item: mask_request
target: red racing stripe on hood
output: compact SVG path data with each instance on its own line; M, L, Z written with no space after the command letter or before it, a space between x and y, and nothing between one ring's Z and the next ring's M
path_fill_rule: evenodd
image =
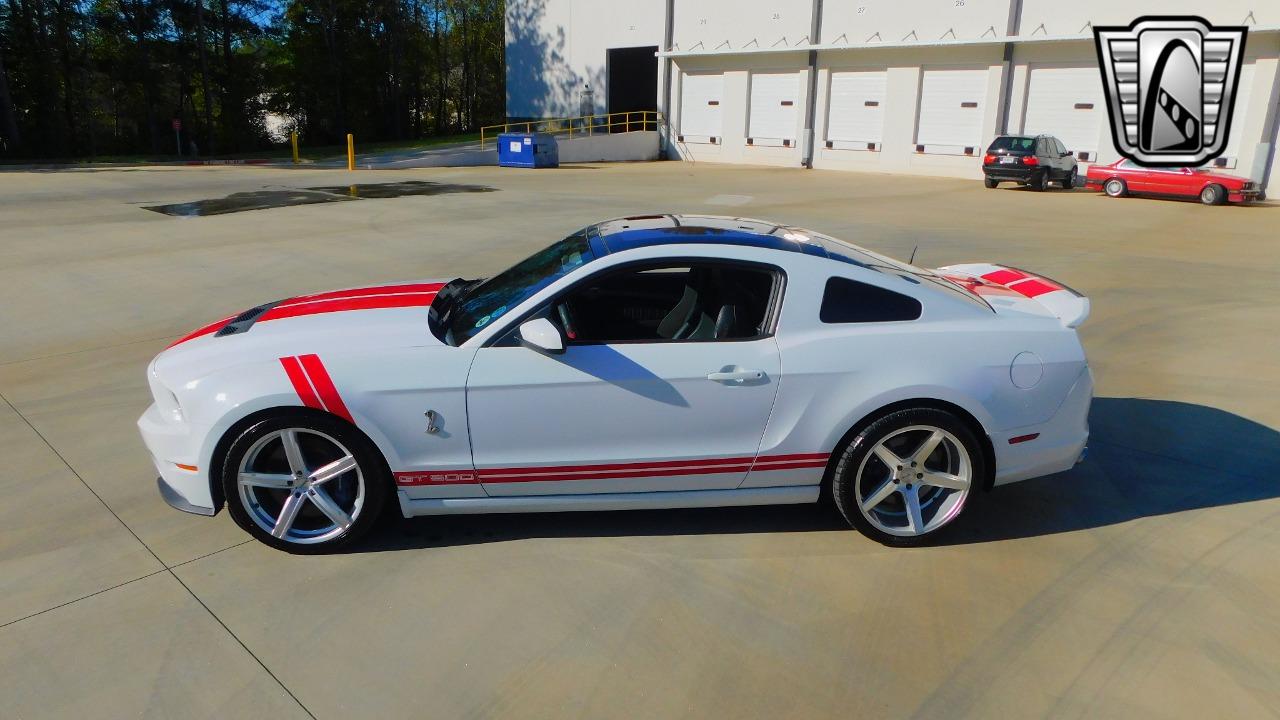
M326 292L295 297L281 303L276 307L282 307L325 300L365 297L371 296L436 293L443 287L443 283L411 283L405 284L350 289Z
M237 316L233 315L200 328L177 340L167 347L170 348L193 339L217 332Z
M337 312L359 310L417 307L429 307L437 294L432 293L423 293L376 295L361 297L340 298L293 304L283 304L270 309L259 318L257 322L265 322L279 319Z

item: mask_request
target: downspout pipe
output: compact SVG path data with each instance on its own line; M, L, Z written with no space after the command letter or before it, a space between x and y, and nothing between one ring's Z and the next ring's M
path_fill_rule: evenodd
M661 110L663 122L659 127L661 142L661 159L670 159L671 118L670 113L672 90L671 86L672 78L672 58L667 56L662 58L663 68L663 96L661 100ZM662 50L667 53L672 49L674 33L674 8L675 0L666 0L664 39Z
M1003 48L1003 53L999 97L999 108L997 130L997 134L1007 134L1009 130L1009 118L1013 81L1013 63L1015 45L1011 42L1005 42ZM1018 35L1022 10L1022 0L1014 0L1010 5L1010 12L1007 25L1006 37L1013 37Z
M817 76L817 62L818 54L816 50L809 50L808 55L808 95L806 105L804 131L802 142L802 166L811 169L813 160L815 136L814 129L816 110ZM811 21L811 27L809 41L811 45L821 44L821 22L823 6L823 0L812 0Z

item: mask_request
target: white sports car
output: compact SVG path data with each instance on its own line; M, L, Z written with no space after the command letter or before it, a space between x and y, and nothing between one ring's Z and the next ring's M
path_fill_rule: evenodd
M853 527L888 545L918 545L952 523L982 490L1071 468L1084 454L1093 379L1075 330L1089 312L1088 300L1062 284L1014 268L982 264L924 270L808 230L741 218L655 215L612 220L587 227L486 280L408 283L328 292L268 303L198 329L161 353L147 368L154 403L138 421L165 499L178 509L213 516L225 503L236 523L260 540L283 550L313 552L340 547L370 528L390 500L406 515L668 508L817 502L827 492Z

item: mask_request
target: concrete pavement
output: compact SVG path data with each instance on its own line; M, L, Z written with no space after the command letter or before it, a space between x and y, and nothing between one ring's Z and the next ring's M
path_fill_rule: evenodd
M0 172L0 628L0 696L14 717L690 717L1266 717L1280 714L1280 486L1273 477L1280 458L1280 254L1276 250L1278 206L1204 208L1195 204L1072 193L984 189L975 181L656 163L530 171L472 168L356 172L323 169L185 168ZM1012 486L981 499L949 545L890 551L844 528L829 509L802 507L395 520L349 554L309 558L277 553L247 539L224 513L210 520L165 507L133 423L148 402L145 363L172 339L199 325L258 303L309 291L419 277L486 275L595 219L656 211L737 213L806 225L864 245L927 266L989 260L1036 270L1089 294L1095 312L1082 332L1097 380L1090 459L1069 473ZM406 180L489 186L495 192L362 200L200 217L168 217L140 208L255 191Z

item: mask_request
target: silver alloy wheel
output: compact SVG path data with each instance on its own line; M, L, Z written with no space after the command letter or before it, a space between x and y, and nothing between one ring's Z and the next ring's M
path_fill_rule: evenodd
M271 535L290 543L315 544L333 539L349 529L363 511L365 496L365 479L351 451L329 435L307 428L287 428L269 433L255 442L244 455L238 470L237 482L241 504L255 524Z
M1215 204L1217 197L1217 191L1215 186L1210 185L1203 188L1199 198L1203 204L1210 205Z
M923 535L941 528L959 514L972 487L973 471L969 455L963 444L950 432L931 425L913 425L898 430L881 439L861 461L853 490L861 513L874 527L890 535L907 537Z
M1111 179L1105 184L1104 189L1107 195L1114 197L1119 197L1123 195L1125 191L1125 187L1122 181L1115 179Z

